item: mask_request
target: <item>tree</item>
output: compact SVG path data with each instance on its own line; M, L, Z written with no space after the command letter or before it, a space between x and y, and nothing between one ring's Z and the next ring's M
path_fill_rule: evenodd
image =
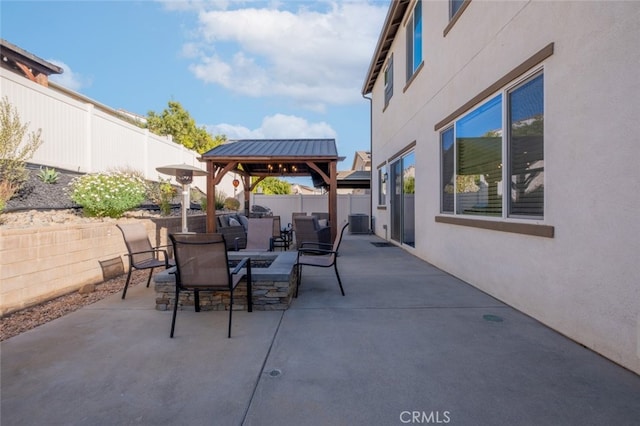
M261 188L263 193L269 195L287 195L291 193L291 185L290 183L275 177L267 177L258 184L256 188Z
M23 125L16 109L12 106L7 97L3 97L0 103L0 211L4 209L5 204L23 184L27 178L26 162L30 159L43 142L41 138L41 129L27 134L29 123Z
M147 126L150 131L160 135L171 135L174 141L190 149L192 149L202 154L219 145L226 141L226 135L219 135L212 137L204 127L197 127L195 121L179 102L173 101L168 101L168 108L158 114L153 111L149 111L147 118Z

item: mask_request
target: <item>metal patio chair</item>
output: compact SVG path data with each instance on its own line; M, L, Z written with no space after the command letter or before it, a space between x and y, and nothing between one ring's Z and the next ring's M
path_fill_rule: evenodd
M249 251L273 251L273 241L274 217L263 217L261 218L249 218L246 239L246 247L242 250ZM235 239L235 247L236 251L240 250L240 243L244 240L240 237Z
M337 267L338 250L344 233L349 224L347 221L342 225L342 229L333 244L334 245L315 242L303 242L301 247L298 250L297 260L295 266L297 269L297 279L295 297L297 297L299 287L301 282L302 266L329 267L333 266L335 271L342 296L346 295L345 294Z
M194 303L196 312L200 312L199 291L229 291L230 295L228 330L228 338L231 337L233 302L233 293L243 277L246 277L247 285L247 311L252 313L252 293L251 262L249 257L243 258L231 271L228 265L228 258L224 235L211 233L207 234L171 234L170 238L173 244L176 263L176 269L174 273L176 277L176 289L170 337L173 339L178 306L181 291L194 291Z
M166 269L176 264L173 260L169 258L168 252L164 248L169 246L161 246L153 247L151 243L145 227L141 222L136 223L118 224L116 225L122 233L126 247L128 251L129 263L128 273L121 299L125 299L126 294L130 281L133 269L139 270L150 269L146 287L149 287L153 271L156 267L163 267Z

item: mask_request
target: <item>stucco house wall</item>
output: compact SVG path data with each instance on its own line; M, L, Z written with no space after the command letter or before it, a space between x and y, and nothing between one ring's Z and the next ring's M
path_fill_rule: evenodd
M377 76L372 92L372 175L412 142L416 158L415 247L403 246L406 250L532 316L556 330L633 371L640 374L640 220L639 174L640 90L638 71L640 56L640 2L501 2L472 0L447 34L442 34L449 21L449 1L423 2L423 66L408 86L405 75L406 51L405 26L410 6L390 48L394 63L394 95L385 108L383 72ZM552 46L552 54L522 75L544 69L544 155L545 171L544 220L472 217L484 221L532 224L553 227L552 238L437 222L440 214L440 130L435 125L547 46ZM372 210L377 224L375 233L384 238L387 234L382 225L390 225L389 197L380 207L374 194ZM372 179L372 194L378 193L378 179Z

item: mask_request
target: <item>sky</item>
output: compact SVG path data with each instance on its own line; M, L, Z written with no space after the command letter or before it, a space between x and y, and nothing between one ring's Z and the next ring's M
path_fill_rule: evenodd
M1 0L0 5L0 37L21 48L64 69L63 75L50 76L50 80L110 107L146 116L149 111L162 112L171 100L179 102L197 122L213 135L224 134L230 139L247 138L335 138L339 155L347 158L338 165L339 170L351 169L356 150L370 151L370 102L362 97L361 91L388 8L390 0L313 1L289 0L255 1L229 0L61 1Z

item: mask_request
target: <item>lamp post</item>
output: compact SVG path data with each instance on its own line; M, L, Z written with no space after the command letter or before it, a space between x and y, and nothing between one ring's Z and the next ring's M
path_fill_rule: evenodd
M161 173L174 176L178 183L182 184L182 233L188 233L187 216L187 204L189 200L189 186L193 180L193 176L203 176L207 175L207 172L195 167L184 164L172 165L160 167L157 167L156 170Z

